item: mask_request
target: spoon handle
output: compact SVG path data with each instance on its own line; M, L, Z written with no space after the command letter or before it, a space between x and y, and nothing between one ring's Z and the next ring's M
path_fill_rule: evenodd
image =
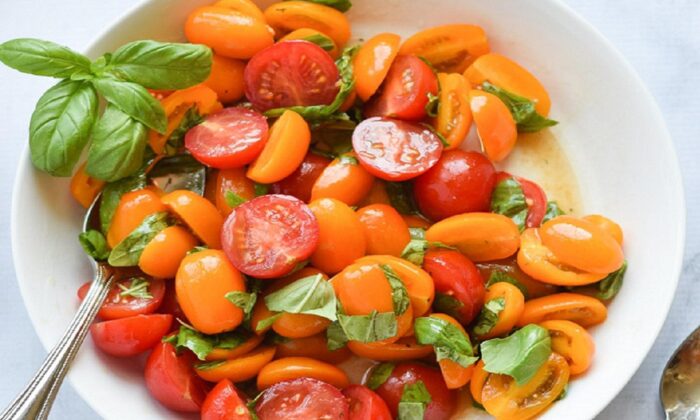
M0 420L18 420L22 419L43 420L47 418L59 389L71 363L75 357L99 309L102 305L112 284L113 275L110 269L102 264L98 264L96 276L88 292L69 326L61 339L50 352L37 372L25 388L15 399L0 415Z

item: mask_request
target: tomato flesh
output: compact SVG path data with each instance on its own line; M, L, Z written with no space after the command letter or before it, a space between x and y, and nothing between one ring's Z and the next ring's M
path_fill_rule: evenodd
M163 280L159 279L149 279L149 285L147 291L153 297L147 298L135 297L123 294L125 290L120 287L120 285L128 289L133 279L127 278L116 281L110 290L103 304L98 313L98 317L104 320L111 320L129 317L141 314L149 314L155 312L160 306L163 300L165 293L165 284ZM87 282L80 287L77 293L81 301L87 294L92 282Z
M167 314L152 314L150 315L137 315L130 317L96 323L91 326L90 331L96 346L106 353L118 357L125 357L137 355L155 346L169 330L174 316Z
M270 186L270 191L275 194L283 194L293 196L305 202L309 202L313 186L325 168L330 164L331 160L313 153L308 153L299 167L289 176L275 183Z
M201 408L201 420L251 420L251 416L245 400L241 395L233 383L229 379L224 379L217 384L208 394Z
M349 403L349 420L392 420L391 413L387 405L378 394L366 387L361 385L351 385L342 391Z
M242 204L233 210L224 225L222 236L223 249L234 266L243 273L257 278L274 278L289 274L298 263L310 257L317 247L319 236L319 226L311 210L300 200L292 196L273 194L259 197Z
M330 384L311 378L299 378L297 379L280 382L265 390L256 405L256 411L260 420L298 420L321 419L348 419L348 402L341 392Z

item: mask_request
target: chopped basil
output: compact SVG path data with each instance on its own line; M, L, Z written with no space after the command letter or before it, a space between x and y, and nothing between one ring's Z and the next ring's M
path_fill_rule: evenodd
M313 43L317 45L326 51L331 51L335 48L335 44L332 39L325 35L318 33L307 36L301 39Z
M424 239L411 239L402 252L401 257L402 258L407 260L418 266L422 266L426 251L430 248L456 249L455 247L439 242L428 241ZM424 237L424 230L423 235Z
M529 297L529 293L527 288L523 284L513 277L504 271L496 270L491 272L488 280L485 286L487 288L496 283L503 282L511 284L518 288L526 299L530 298Z
M565 213L554 200L547 202L546 211L542 221L542 224L554 218L565 214Z
M115 247L110 253L108 260L109 264L115 267L123 267L136 266L144 249L159 232L171 225L169 213L165 212L160 212L149 215L145 218L140 225L118 244Z
M129 192L145 188L147 184L146 169L151 165L152 153L150 153L144 160L139 171L133 175L114 182L107 183L104 188L101 194L100 204L99 208L100 224L102 232L106 235L108 231L122 195Z
M499 314L505 309L505 298L500 297L489 300L485 303L476 321L473 331L475 335L485 335L491 331L497 323Z
M177 350L185 348L193 352L199 360L205 360L208 355L214 348L229 349L233 349L244 343L248 338L248 336L238 331L234 331L213 335L207 335L199 332L188 326L181 325L177 334L171 336L164 339L174 345Z
M269 190L269 185L255 182L254 185L254 193L256 197L262 196L267 194Z
M522 385L528 382L548 359L551 353L551 340L548 330L535 324L529 324L505 338L499 339L492 339L481 343L481 353L484 364L484 370L491 373L504 374L513 377L518 385Z
M180 155L169 156L159 160L147 174L148 179L156 186L166 193L178 190L189 190L203 197L206 183L206 167L189 154L182 154Z
M249 293L242 291L234 291L226 293L225 298L233 304L241 309L244 313L245 319L246 321L250 319L253 309L257 301L257 293Z
M386 182L386 190L390 200L390 203L399 213L407 215L415 215L419 213L413 194L411 182Z
M91 229L79 234L79 241L83 249L87 255L98 261L106 260L109 255L109 250L106 239L102 233L96 230Z
M339 162L347 165L351 165L355 166L359 165L359 161L358 160L355 156L347 154L346 154L339 156Z
M337 314L339 324L348 340L366 343L380 341L396 336L397 332L397 319L394 312L381 312L373 311L368 315L357 315L353 316L340 313Z
M487 92L493 94L503 101L510 111L516 123L519 132L535 132L554 125L558 124L558 122L547 118L537 113L534 101L511 92L496 86L488 82L482 83L482 89Z
M269 310L276 312L283 312L297 314L309 314L319 316L334 321L337 319L336 314L336 298L333 287L329 282L325 280L321 274L318 274L300 279L264 297L265 303Z
M428 96L428 102L425 107L426 114L430 117L437 117L438 113L439 103L439 96L429 92L427 96Z
M462 318L460 313L460 309L464 307L464 303L459 300L452 295L440 293L435 293L435 298L433 303L433 307L436 312L443 313L447 314L459 320Z
M119 295L122 297L132 297L142 299L152 299L153 297L149 291L150 282L142 277L136 277L131 279L129 286L119 283L118 286L121 291Z
M373 368L367 381L366 386L371 389L375 390L385 383L392 373L395 367L395 364L387 362L378 365Z
M203 371L209 370L222 365L226 363L228 361L226 360L216 360L214 361L208 362L195 364L194 367L196 370Z
M332 351L340 349L346 346L348 338L343 329L338 321L333 321L328 327L326 331L327 348Z
M401 398L398 407L398 420L423 420L425 416L425 410L428 404L432 401L432 397L422 380L419 380L414 383L405 385L403 389Z
M604 300L609 300L614 298L619 292L623 284L623 280L628 266L628 264L625 260L621 268L610 274L598 283L598 289L597 298Z
M190 250L188 251L186 255L189 255L209 249L210 248L205 245L200 245L202 246L196 246Z
M466 367L476 362L478 358L474 356L474 350L471 344L469 337L461 331L454 325L442 319L433 317L420 317L415 320L414 327L416 340L419 344L432 345L434 349L438 361L445 359L451 360L457 363L462 367Z
M425 229L421 228L409 228L410 238L413 239L425 239L425 235L426 233Z
M187 132L195 126L203 122L204 118L200 115L197 107L192 105L185 113L178 126L171 132L166 141L164 150L166 155L174 155L181 151L184 145L184 139Z
M392 289L392 299L394 312L397 316L403 314L408 308L410 301L407 290L404 284L393 269L388 264L382 264L380 266L384 273L384 274Z
M337 120L335 121L328 121L317 124L312 128L312 142L311 153L331 159L334 159L345 154L352 151L352 134L357 124L353 121Z
M233 191L229 190L225 192L224 197L227 205L232 208L235 208L244 203L248 201L249 200L239 195Z
M524 193L519 182L512 178L508 178L499 182L492 193L491 206L491 212L504 215L512 219L522 232L525 228L526 221L528 214L528 207Z
M566 397L568 393L569 383L566 383L562 391L559 396L555 399L555 403L557 401L563 400Z
M279 319L282 315L282 313L278 313L259 321L255 328L255 332L260 332L265 330L272 326L277 319Z

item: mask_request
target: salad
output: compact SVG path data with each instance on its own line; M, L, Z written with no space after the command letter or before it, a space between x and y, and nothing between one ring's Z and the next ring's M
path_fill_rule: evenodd
M459 395L468 395L472 406L502 420L533 419L567 394L569 383L592 368L595 345L587 329L606 321L608 303L620 290L627 265L622 248L623 232L617 223L601 215L567 215L536 182L498 169L517 146L519 135L551 128L549 94L533 74L500 52L491 52L487 35L479 26L457 23L423 29L408 38L384 32L356 42L345 12L352 6L349 0L280 1L261 11L251 0L222 0L193 10L183 26L189 44L139 40L92 60L66 47L38 39L16 39L0 44L0 62L23 72L60 79L39 99L28 129L33 166L53 176L70 177L70 194L95 217L93 226L79 235L79 243L90 257L114 268L113 286L90 331L97 348L114 357L129 358L148 353L143 384L157 402L174 411L201 413L202 419L446 419L463 414ZM87 282L77 292L82 299L91 285Z

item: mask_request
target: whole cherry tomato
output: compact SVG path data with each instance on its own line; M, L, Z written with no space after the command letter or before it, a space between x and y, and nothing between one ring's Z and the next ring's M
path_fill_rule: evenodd
M312 153L308 153L298 168L289 176L275 183L270 186L270 192L276 194L283 194L293 196L305 202L309 202L311 198L311 194L314 184L324 170L332 161L328 158Z

